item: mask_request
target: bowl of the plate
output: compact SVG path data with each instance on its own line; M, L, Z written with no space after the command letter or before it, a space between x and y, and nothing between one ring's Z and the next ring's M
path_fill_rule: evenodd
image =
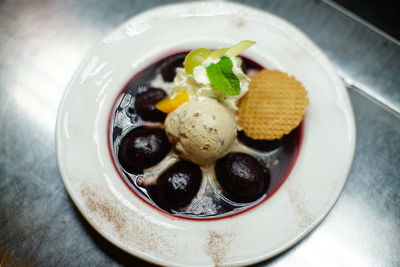
M303 33L282 19L268 13L241 5L224 2L192 2L158 7L140 14L130 19L104 38L90 51L75 73L64 94L57 117L56 138L57 158L62 179L74 203L92 226L103 236L118 247L135 256L153 263L172 266L188 266L241 265L255 263L278 254L292 246L318 225L331 209L342 191L353 159L355 140L355 128L352 110L347 93L329 60ZM122 95L122 90L132 77L156 60L176 51L186 51L200 47L218 48L231 46L241 40L254 40L258 44L243 54L270 69L278 69L296 77L308 91L309 106L303 122L302 142L298 157L287 179L275 194L266 201L247 212L217 220L187 220L159 211L134 194L122 179L109 150L109 130L110 116L114 111L115 103Z

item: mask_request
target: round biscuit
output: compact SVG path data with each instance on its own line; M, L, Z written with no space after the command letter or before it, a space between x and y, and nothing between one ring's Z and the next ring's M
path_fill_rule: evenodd
M299 81L283 72L275 70L261 70L253 76L247 93L239 102L238 122L239 126L243 129L246 135L254 139L271 140L278 139L289 133L301 123L308 104L307 93L305 89Z

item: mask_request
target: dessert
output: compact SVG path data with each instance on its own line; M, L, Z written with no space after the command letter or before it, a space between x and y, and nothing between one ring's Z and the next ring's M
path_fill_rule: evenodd
M153 206L176 216L199 219L208 218L217 218L238 213L259 204L278 189L287 176L299 150L301 132L300 125L307 103L306 93L301 84L294 79L281 72L264 70L258 63L238 55L253 45L252 41L243 41L231 47L212 50L202 48L169 56L152 64L135 76L124 90L124 95L117 103L112 119L110 136L115 162L122 175L133 191ZM274 121L291 121L283 127L278 128ZM276 101L282 95L290 96ZM277 101L283 105L274 105ZM265 95L270 99L262 99ZM280 109L272 112L273 108Z

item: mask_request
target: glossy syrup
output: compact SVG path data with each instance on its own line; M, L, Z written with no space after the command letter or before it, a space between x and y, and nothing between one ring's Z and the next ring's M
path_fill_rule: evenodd
M256 206L270 197L282 184L288 176L296 160L300 148L301 138L301 126L279 141L270 142L266 141L255 141L245 137L240 131L230 151L240 151L256 157L270 172L270 184L266 194L256 201L249 203L237 203L228 199L215 178L213 166L202 168L203 180L199 191L194 199L186 206L176 210L169 210L173 215L189 219L215 219L237 214ZM122 138L135 127L143 126L164 128L163 123L146 122L135 112L135 101L137 95L148 90L157 81L163 78L169 79L174 74L169 70L164 68L166 63L171 62L175 65L182 64L186 51L168 56L152 64L133 77L123 89L120 98L116 100L115 111L111 114L110 131L110 142L112 155L116 166L122 177L131 189L135 193L150 205L161 210L154 202L153 187L160 173L179 159L178 155L172 150L159 164L144 171L144 173L134 174L127 171L120 165L117 158L119 146ZM259 64L247 58L242 58L243 62L242 67L245 72L249 74L263 68Z

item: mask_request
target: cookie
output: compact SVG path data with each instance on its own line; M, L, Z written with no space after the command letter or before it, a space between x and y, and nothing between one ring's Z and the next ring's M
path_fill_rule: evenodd
M283 72L275 70L262 70L253 75L247 94L239 101L238 125L242 128L246 135L254 139L261 140L272 140L279 139L288 134L301 123L308 104L307 92L299 81Z

